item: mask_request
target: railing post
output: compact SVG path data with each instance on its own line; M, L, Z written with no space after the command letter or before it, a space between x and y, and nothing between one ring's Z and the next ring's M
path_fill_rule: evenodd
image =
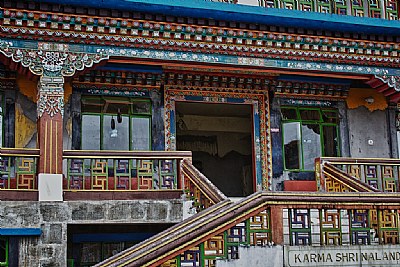
M324 179L325 181L323 174L323 166L321 158L316 158L315 161L315 177L317 185L317 191L325 191L325 186Z
M283 245L284 243L283 221L283 207L278 205L272 205L270 209L271 222L272 242L275 244L279 245Z

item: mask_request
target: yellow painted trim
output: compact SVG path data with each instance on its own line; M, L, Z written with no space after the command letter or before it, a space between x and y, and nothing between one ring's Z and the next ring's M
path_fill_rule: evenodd
M48 121L46 121L45 124L45 135L44 144L44 148L42 148L44 152L44 159L41 160L44 160L44 170L42 171L47 172L47 146L48 130Z
M56 123L55 132L55 172L57 175L58 171L58 121L54 122Z

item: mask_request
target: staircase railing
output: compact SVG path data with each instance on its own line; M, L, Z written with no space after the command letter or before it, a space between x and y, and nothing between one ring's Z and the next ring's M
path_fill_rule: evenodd
M400 170L400 160L396 159L376 159L354 158L344 158L322 157L317 159L316 160L316 180L320 191L333 192L375 192L379 191L388 192L397 192Z
M265 246L275 244L294 246L318 246L357 245L361 246L391 244L399 244L399 227L400 194L374 193L333 194L323 193L276 193L258 192L237 203L221 202L170 228L161 233L96 265L97 266L186 266L190 263L194 266L215 266L217 259L236 259L240 257L238 247L243 246Z
M188 200L193 201L193 207L198 212L227 199L227 197L214 185L198 170L187 160L183 160L181 167L183 178L184 190L186 194Z

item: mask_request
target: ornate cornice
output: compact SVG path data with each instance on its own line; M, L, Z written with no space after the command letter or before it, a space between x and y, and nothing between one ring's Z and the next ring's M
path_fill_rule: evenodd
M392 66L397 67L400 63L400 47L397 41L390 37L377 40L375 38L356 34L353 36L349 34L344 36L330 33L317 33L284 31L271 26L242 25L231 27L226 24L218 25L214 23L203 21L196 24L178 20L164 21L151 20L153 16L146 20L117 17L112 18L108 17L71 14L55 14L51 12L18 10L19 9L5 9L0 30L7 36L11 38L24 38L56 42L81 43L124 47L147 48L162 50L232 55L247 57L252 57L286 59L302 61L306 59L318 62L341 63L360 65L383 66Z
M382 75L375 75L375 79L376 78L380 80L386 84L390 87L394 89L395 91L400 92L400 76L396 76Z
M88 67L92 67L94 63L98 63L103 60L108 59L108 55L101 51L95 54L85 53L68 52L69 45L65 44L39 43L37 49L25 49L12 47L12 42L7 42L0 39L0 52L7 57L11 58L14 62L19 63L24 67L27 67L33 74L53 77L56 76L68 77L73 76L76 72Z

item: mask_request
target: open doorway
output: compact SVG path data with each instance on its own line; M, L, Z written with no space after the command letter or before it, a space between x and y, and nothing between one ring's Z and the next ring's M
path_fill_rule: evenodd
M244 104L221 104L189 102L176 102L176 140L177 150L189 150L193 152L193 164L221 190L226 195L232 197L240 197L249 195L254 192L253 164L252 113L252 106Z

